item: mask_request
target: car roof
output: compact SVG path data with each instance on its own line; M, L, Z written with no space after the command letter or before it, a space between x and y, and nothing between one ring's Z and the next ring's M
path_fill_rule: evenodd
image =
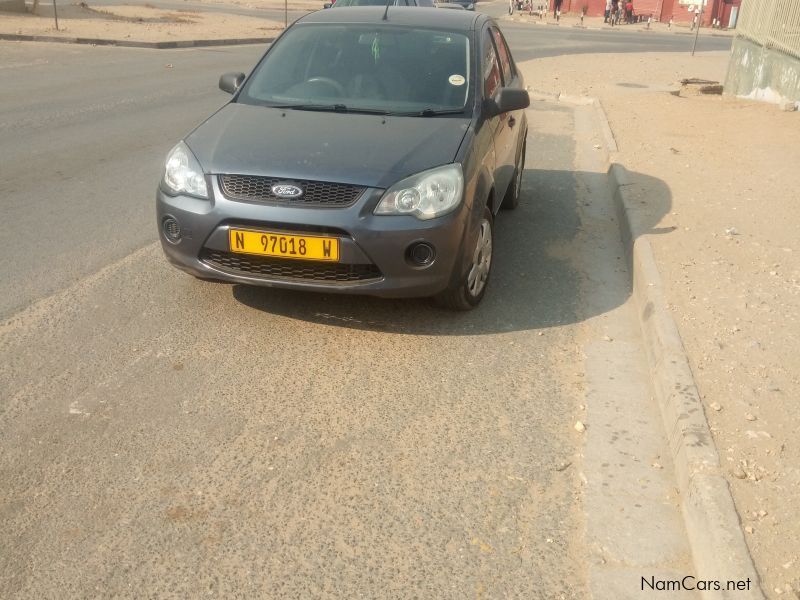
M466 11L444 10L433 10L423 7L403 7L389 6L387 21L382 20L385 10L385 6L371 6L367 7L347 7L347 10L320 10L301 17L295 23L381 24L431 28L439 27L450 30L459 30L468 31L476 29L477 24L489 18L485 15Z

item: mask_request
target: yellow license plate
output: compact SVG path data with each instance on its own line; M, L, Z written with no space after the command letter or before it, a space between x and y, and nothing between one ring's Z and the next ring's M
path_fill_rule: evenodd
M286 258L337 262L339 258L339 242L337 238L321 236L306 236L290 235L274 232L256 231L232 229L229 232L229 243L231 252Z

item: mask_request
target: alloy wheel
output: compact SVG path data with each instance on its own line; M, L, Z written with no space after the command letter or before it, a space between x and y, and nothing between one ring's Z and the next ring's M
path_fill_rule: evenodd
M481 223L480 229L473 256L473 263L467 277L467 290L471 296L476 297L480 294L486 284L490 271L492 256L492 234L491 223L488 219L484 218Z

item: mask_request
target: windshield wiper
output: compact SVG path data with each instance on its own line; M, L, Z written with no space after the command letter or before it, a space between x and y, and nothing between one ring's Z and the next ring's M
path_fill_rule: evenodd
M288 105L267 105L273 108L284 109L332 112L367 114L384 115L390 114L386 110L369 108L349 107L344 104L316 105L318 104L292 104Z
M441 109L439 110L435 109L427 108L420 111L414 111L398 113L392 113L397 115L430 117L442 115L453 114L463 114L465 109Z
M387 116L413 116L430 117L451 114L463 114L465 108L457 109L437 109L427 108L417 111L400 111L396 112L373 108L352 107L339 103L334 104L291 104L279 105L265 104L271 108L315 111L334 112L358 114L371 114Z

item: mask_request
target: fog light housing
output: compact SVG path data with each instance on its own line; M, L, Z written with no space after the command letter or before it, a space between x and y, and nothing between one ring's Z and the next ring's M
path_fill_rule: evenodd
M174 217L168 216L162 220L162 230L166 239L171 243L176 244L180 241L182 236L181 232L181 228L177 220Z
M415 242L408 247L406 253L407 260L414 266L421 267L426 267L432 264L435 258L435 250L433 246L425 242Z

